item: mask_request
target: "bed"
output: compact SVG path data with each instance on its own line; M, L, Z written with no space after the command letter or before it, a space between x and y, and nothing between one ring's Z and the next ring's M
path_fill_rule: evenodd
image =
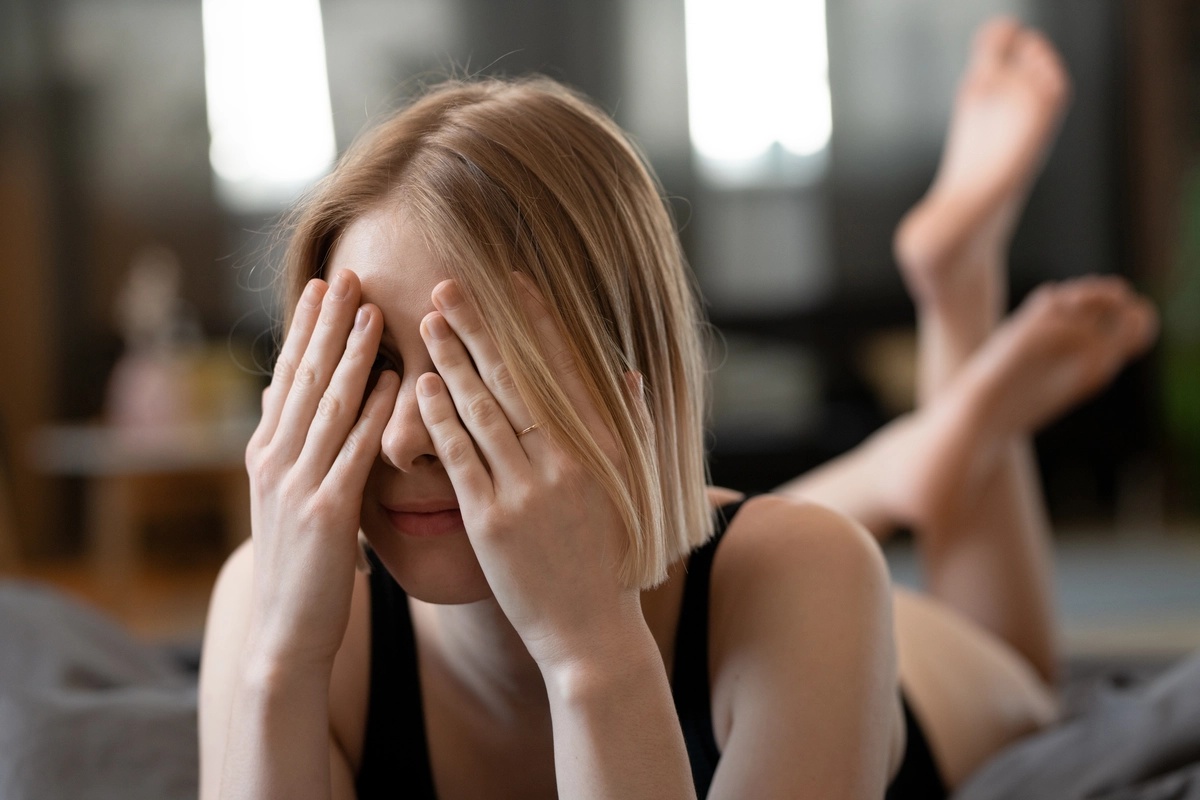
M198 796L197 693L198 643L181 648L156 648L136 640L113 621L50 588L26 582L0 582L0 797L4 800L120 798L124 800L172 800ZM1067 696L1071 711L1065 723L1015 744L979 771L956 795L956 800L1200 800L1200 658L1200 653L1176 663L1097 661L1071 663Z
M26 582L0 582L0 798L7 800L118 798L125 800L195 800L198 790L195 665L192 656L141 644L112 621L49 588Z

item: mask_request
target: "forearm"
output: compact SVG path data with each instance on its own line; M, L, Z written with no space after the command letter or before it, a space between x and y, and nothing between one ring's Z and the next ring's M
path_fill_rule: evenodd
M220 795L223 800L238 798L327 798L331 796L328 692L330 679L328 669L300 669L254 654L245 659L234 699L222 773Z
M666 800L695 797L687 755L661 656L645 623L606 641L601 650L584 659L545 673L553 723L556 772L560 798L650 798Z

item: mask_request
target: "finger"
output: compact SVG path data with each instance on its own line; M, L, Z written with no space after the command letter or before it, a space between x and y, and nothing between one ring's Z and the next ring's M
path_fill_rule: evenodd
M601 437L606 428L587 390L575 355L567 345L559 327L549 312L540 293L527 276L514 272L513 274L521 288L517 293L525 312L532 324L548 365L573 406L578 412L593 435Z
M434 288L432 296L434 304L442 314L466 349L474 363L476 371L491 394L499 404L513 429L519 431L524 429L534 422L524 401L518 393L510 371L504 362L492 337L487 333L480 316L472 306L466 302L460 289L454 280L446 280Z
M337 365L342 358L357 310L360 291L357 276L348 270L342 270L331 282L323 300L319 318L304 353L296 367L293 380L284 404L276 434L282 458L296 458L304 445L321 400Z
M465 498L473 498L485 507L492 504L495 492L492 479L477 453L474 441L459 421L455 407L443 382L437 374L427 372L418 379L417 388L418 406L424 423L429 432L437 455L448 475L461 502Z
M361 492L366 483L369 471L381 449L382 434L394 408L400 384L399 375L388 369L381 374L375 386L368 396L358 420L345 438L325 479L337 486Z
M502 471L508 474L520 474L528 469L528 456L517 440L516 433L506 414L482 380L466 349L440 312L434 310L423 319L420 330L435 367L448 392L461 423L482 452L493 472Z
M320 279L313 279L307 284L298 302L282 349L276 361L270 384L263 394L262 405L262 417L254 435L259 444L264 444L271 439L277 426L288 390L293 380L295 369L306 348L320 313L323 298L328 288L326 282Z
M308 433L300 463L323 474L328 470L340 451L349 432L359 416L374 360L379 347L382 330L382 317L376 306L365 304L359 308L343 354L323 395L319 401L314 419Z

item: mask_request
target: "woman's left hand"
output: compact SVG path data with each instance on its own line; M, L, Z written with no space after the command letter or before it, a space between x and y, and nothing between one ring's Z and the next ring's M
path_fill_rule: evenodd
M447 280L433 289L434 310L423 319L420 329L437 371L420 376L417 389L420 409L438 455L455 488L467 534L496 600L541 668L580 661L633 624L643 625L638 591L621 585L618 560L626 533L612 500L599 482L539 428L517 435L537 423L520 397L495 344L453 280ZM606 428L580 380L578 364L532 285L519 275L518 292L550 364L596 440L621 472L614 436Z

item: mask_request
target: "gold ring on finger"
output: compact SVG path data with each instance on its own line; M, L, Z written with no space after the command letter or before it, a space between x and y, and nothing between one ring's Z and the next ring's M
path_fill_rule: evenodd
M522 430L516 433L516 436L519 438L533 431L539 427L539 423L535 422Z

